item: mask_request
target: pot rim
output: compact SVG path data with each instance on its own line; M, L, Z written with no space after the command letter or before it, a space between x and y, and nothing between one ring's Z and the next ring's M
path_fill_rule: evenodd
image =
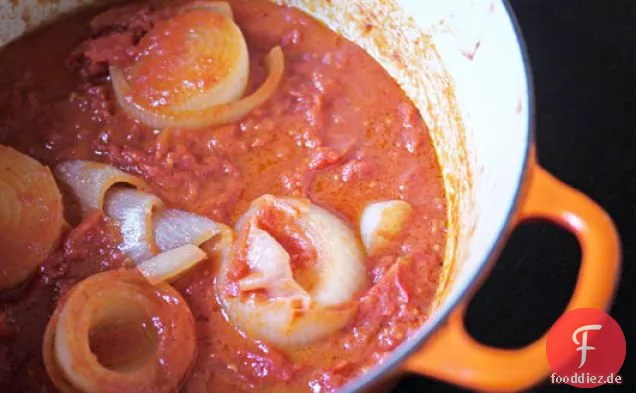
M518 49L521 55L526 81L528 106L527 117L527 134L521 171L514 195L508 208L506 216L497 232L498 236L494 238L486 256L480 263L478 272L466 282L465 286L452 297L426 322L418 333L397 347L383 364L375 367L337 390L341 393L351 393L365 391L388 375L398 372L398 367L410 356L422 348L427 339L443 324L460 303L468 297L472 291L477 290L480 278L486 276L489 268L494 262L503 249L513 226L513 220L522 200L524 186L528 178L531 150L534 143L536 122L535 93L532 71L526 45L521 28L509 0L501 0L513 28L518 44Z

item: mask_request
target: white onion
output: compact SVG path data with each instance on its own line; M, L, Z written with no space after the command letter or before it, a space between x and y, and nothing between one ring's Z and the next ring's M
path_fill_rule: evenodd
M196 353L196 333L192 314L186 302L174 288L164 283L151 284L138 272L131 270L112 270L91 276L75 285L65 297L61 299L48 323L43 342L43 357L45 368L55 386L63 393L142 392L170 393L176 391L191 365ZM139 322L141 338L149 341L141 356L130 359L122 358L123 363L113 367L104 366L90 348L90 336L95 330L128 320Z
M186 12L195 9L203 9L214 12L222 14L226 16L232 20L234 20L234 16L231 7L228 2L222 1L208 1L202 0L200 1L194 1L187 4L181 7L180 10L182 12Z
M268 296L273 299L283 297L298 298L304 301L309 300L310 296L294 279L290 263L289 255L281 245L267 232L255 226L250 226L247 243L247 255L248 263L252 271L248 276L241 278L238 282L240 290L244 292L252 291L260 289L264 289L268 291Z
M305 200L275 198L270 195L264 195L253 202L249 209L239 222L236 229L240 235L233 248L223 258L217 283L221 302L232 323L250 337L266 341L283 348L305 345L325 337L344 327L354 315L357 308L355 294L366 284L366 272L363 255L353 231L341 220L331 213ZM289 255L274 238L260 227L259 216L269 209L274 209L304 235L316 250L316 261L306 274L313 276L313 286L304 289L294 278L289 261ZM237 281L242 294L236 297L227 294L228 276L235 258L246 257L251 272ZM243 246L248 248L242 251Z
M268 74L267 78L261 86L249 96L233 101L216 105L212 104L208 107L202 109L182 110L173 109L160 112L151 110L135 102L132 96L131 89L122 71L111 66L110 73L116 97L119 104L131 117L153 128L164 128L169 127L187 129L192 129L222 125L239 120L253 110L261 105L273 95L282 78L284 70L284 57L281 47L274 47L265 58ZM203 107L201 103L197 103L196 107Z
M71 160L60 163L55 167L54 174L57 179L68 187L72 195L80 204L83 217L94 210L101 210L103 207L105 193L115 184L127 184L140 189L147 189L145 183L139 178L126 173L112 166L107 165L95 162L80 160Z
M209 3L207 4L191 4L184 9L188 10L199 9L210 11L224 16L231 21L225 30L217 32L206 37L198 37L204 39L208 39L212 50L218 51L228 60L219 71L220 74L225 74L211 89L181 104L171 105L173 111L192 111L203 110L218 105L224 104L239 99L243 94L247 86L249 74L249 57L247 45L240 29L233 21L233 15L230 6L226 3Z
M119 247L121 251L128 255L136 264L154 256L159 250L155 240L152 217L154 210L163 207L163 202L154 195L126 187L118 186L113 188L106 194L104 212L115 221L120 229L123 240Z
M207 254L198 247L191 244L187 244L177 248L165 251L137 265L137 269L143 274L150 283L155 284L161 282L171 282L175 280L184 273L203 260L207 259Z
M106 216L114 220L120 229L123 240L119 248L137 264L151 258L159 252L173 249L188 244L197 246L201 245L219 233L223 226L205 217L181 210L165 208L163 202L154 195L147 192L124 186L129 185L145 190L149 188L144 181L109 165L81 160L73 160L60 163L54 171L58 179L65 184L79 202L84 215L96 209L103 209Z
M367 253L371 255L385 247L401 232L412 212L412 207L407 202L399 200L390 200L369 204L364 210L361 216L360 225L360 229L361 237Z
M35 272L38 266L59 244L64 224L62 198L56 183L49 169L32 158L6 146L0 145L0 292L12 288L24 281Z
M163 209L156 212L153 218L154 231L156 243L160 250L164 251L176 248L186 244L192 244L198 246L207 241L219 233L222 227L221 225L205 217L185 211L174 209Z
M157 24L144 36L138 45L141 54L134 63L124 69L113 66L109 69L113 88L118 103L131 117L151 127L158 128L172 127L187 129L215 126L238 120L271 97L281 80L284 68L284 58L280 47L273 48L265 59L268 75L262 86L250 95L242 98L248 83L250 62L246 41L239 27L234 21L232 10L228 3L199 1L179 7L179 12L170 19Z

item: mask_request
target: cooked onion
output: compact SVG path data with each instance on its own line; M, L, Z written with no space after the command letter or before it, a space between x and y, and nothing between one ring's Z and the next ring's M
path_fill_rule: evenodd
M161 251L167 251L181 246L185 244L192 244L198 246L202 244L210 239L220 232L222 225L202 216L176 209L164 209L159 211L153 216L153 221L156 244Z
M238 26L234 23L232 13L227 3L212 3L198 2L186 7L175 17L154 27L141 41L142 54L136 62L126 69L111 67L110 72L114 90L118 103L131 117L154 128L174 127L188 129L219 125L238 120L271 97L281 80L284 69L284 56L280 47L273 48L265 59L268 75L262 86L250 95L241 99L247 85L249 74L249 58L245 40Z
M247 260L252 272L238 281L239 289L243 292L247 292L262 289L267 289L269 298L278 298L283 297L296 298L304 302L308 302L310 297L303 287L294 280L289 254L285 250L269 233L257 227L252 227L248 230L247 247Z
M221 1L208 1L202 0L200 1L195 1L182 6L180 7L181 12L187 12L194 9L204 9L209 11L216 12L222 14L226 16L232 20L234 20L233 13L231 7L227 2Z
M68 187L71 193L80 205L84 217L94 209L102 210L104 202L104 196L111 187L116 184L127 184L142 189L148 188L142 180L134 176L128 174L112 166L107 165L95 162L80 160L70 160L58 164L54 170L55 177L61 182Z
M345 326L356 311L355 293L365 285L366 275L363 256L354 233L345 223L331 213L305 200L289 199L279 199L269 195L264 195L253 202L250 208L237 225L238 237L231 252L224 256L217 281L221 302L231 321L247 335L255 339L266 340L280 347L288 347L304 345L320 339ZM315 251L315 262L294 272L290 262L290 255L273 235L264 230L264 217L273 215L277 222L269 223L285 233L279 235L302 240L297 244L306 246L305 239ZM233 265L243 258L249 267L249 273L235 280L231 278ZM238 285L240 296L235 296L228 289L233 282Z
M139 392L151 392L166 393L175 391L194 359L196 343L196 336L193 317L185 301L177 291L167 284L150 285L139 273L132 270L115 270L94 275L77 284L58 305L46 329L43 346L43 355L45 367L56 387L64 393ZM91 349L89 338L93 332L131 317L145 329L146 336L138 339L146 339L151 347L132 359L127 359L121 364L105 366Z
M155 284L161 282L170 282L175 280L181 275L203 260L207 258L207 254L198 247L191 244L187 244L171 250L165 251L137 265L137 269L143 274L150 283Z
M64 223L61 196L50 170L33 159L9 147L0 145L0 291L12 288L28 278L49 253L58 245Z
M155 240L152 215L155 210L163 206L163 202L154 195L126 187L116 186L107 193L104 206L104 212L118 224L122 237L122 242L119 247L121 251L128 255L136 263L149 259L160 251Z
M235 235L233 229L222 224L219 224L220 228L218 235L217 235L209 241L202 244L201 247L212 260L216 261L223 261L228 259L232 254L232 247L235 239Z
M133 102L129 95L130 89L125 80L122 73L117 69L111 68L111 75L115 92L118 102L127 113L139 121L155 128L173 127L187 129L194 129L209 126L216 126L232 122L240 119L269 99L275 91L282 78L284 67L284 57L280 47L274 47L266 57L266 63L268 70L268 77L261 87L249 96L235 101L222 104L199 110L172 111L160 114L149 110Z
M123 70L131 90L132 100L142 106L153 109L163 108L176 111L201 109L235 100L241 96L247 86L249 71L249 57L246 43L240 29L234 22L231 15L218 6L198 4L182 8L180 13L171 19L157 23L138 44L141 54L131 66Z
M115 221L121 232L123 240L119 248L136 263L140 263L151 258L161 251L167 251L188 244L197 246L201 245L219 233L223 226L207 218L186 211L165 208L163 202L155 196L142 190L149 188L141 179L125 173L114 167L103 164L78 160L62 162L56 168L55 172L58 179L63 182L79 202L84 214L96 209L103 209L106 215ZM124 186L129 185L142 189L141 190Z
M178 77L183 78L190 74L192 69L206 69L201 64L203 60L210 65L210 59L214 59L216 68L210 69L207 75L201 72L191 79L199 78L203 81L209 79L213 80L209 89L195 89L195 91L189 91L191 98L181 104L172 101L169 106L176 111L195 111L205 109L239 99L244 93L247 86L249 74L249 57L246 42L239 27L234 23L231 8L228 3L208 3L206 4L191 4L186 8L193 11L198 10L212 11L218 20L215 24L209 14L203 13L206 26L200 29L195 30L200 36L196 38L197 42L193 42L193 51L195 55L190 59L193 63L186 63L180 70L170 69ZM142 58L148 61L152 70L157 60L153 55ZM192 32L188 31L188 38L193 39ZM204 52L200 46L208 50L208 54ZM188 25L188 21L184 21L184 25ZM212 48L207 44L215 45ZM161 52L162 57L167 55ZM136 64L137 69L141 64Z
M364 210L361 216L360 227L361 237L367 253L372 254L380 250L387 245L400 233L409 217L412 212L412 207L407 202L399 200L386 201L369 204Z

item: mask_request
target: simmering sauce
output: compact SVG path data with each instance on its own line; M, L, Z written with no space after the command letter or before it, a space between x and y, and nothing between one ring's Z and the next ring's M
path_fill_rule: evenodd
M426 126L416 109L384 69L363 50L297 9L276 5L264 0L230 0L234 17L247 42L250 60L248 93L262 84L266 74L262 59L272 47L279 44L285 55L285 74L273 97L238 121L225 125L192 130L173 128L156 130L130 118L116 103L108 74L108 65L127 65L138 55L140 39L165 15L161 3L137 3L120 8L91 8L63 18L6 46L0 53L0 144L11 146L49 166L74 158L107 163L144 179L167 206L194 212L232 227L254 199L264 194L306 198L342 218L356 233L364 206L380 200L405 200L414 210L405 227L386 249L363 259L369 285L355 297L359 307L353 320L337 333L301 348L284 349L246 337L229 323L219 304L213 282L218 267L212 260L201 264L173 284L186 300L196 320L197 356L182 384L179 392L329 392L377 364L426 321L438 283L445 244L446 206L441 171ZM117 248L120 232L98 212L80 221L67 211L68 226L59 249L45 260L34 277L19 287L0 295L0 392L57 392L42 364L42 339L48 321L58 301L74 284L93 274L126 265L126 257ZM135 347L130 337L144 330L119 324L94 339L95 351L121 341L97 356L115 363L118 348ZM291 239L279 238L297 266L311 259ZM178 41L165 40L165 51L180 52ZM264 217L265 224L275 236L277 217Z

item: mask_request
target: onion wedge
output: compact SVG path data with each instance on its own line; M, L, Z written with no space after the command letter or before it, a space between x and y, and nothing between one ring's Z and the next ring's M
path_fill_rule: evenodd
M171 282L175 280L184 273L203 260L207 259L207 254L198 247L191 244L187 244L171 250L165 251L137 265L137 269L142 273L151 284L156 284L162 282Z
M249 337L267 341L281 348L286 348L306 345L325 337L343 327L351 320L357 308L354 296L366 284L366 272L363 255L353 231L342 221L331 213L305 200L278 198L265 194L253 202L250 208L237 224L236 229L238 235L231 252L224 256L217 281L219 297L226 313L234 324ZM295 239L297 246L307 245L315 250L315 262L301 268L292 269L289 253L278 240L286 237ZM233 266L239 259L245 259L250 271L237 279L231 279ZM238 286L240 293L238 297L226 289L233 283ZM273 235L264 230L273 226L284 232Z
M120 230L123 240L118 248L127 255L136 263L149 259L159 252L155 239L152 216L155 210L163 207L163 202L156 196L130 188L118 186L113 188L107 193L104 208L105 213L116 222Z
M261 86L249 96L234 101L223 103L215 102L208 107L203 108L202 102L196 101L188 107L192 109L165 108L160 111L149 109L134 101L132 92L122 70L111 66L110 73L118 104L133 118L153 128L163 128L170 127L186 129L194 129L221 125L239 120L254 109L260 106L272 96L282 79L284 68L284 56L281 48L277 46L271 50L265 59L268 72L267 78Z
M28 278L48 255L58 245L64 224L61 196L50 170L33 159L9 147L0 145L0 291L10 289Z
M161 283L153 285L146 281L143 276L134 270L115 270L94 275L75 285L59 303L47 326L43 343L43 357L46 370L56 387L64 393L131 392L148 392L167 393L175 391L188 370L195 356L196 338L194 319L186 302L176 290L167 284ZM119 362L105 365L93 350L89 336L126 321L125 332L139 334L132 338L125 335L115 335L115 340L125 340L136 344L140 341L147 345L133 345L142 349L142 353L134 353L128 358L117 352ZM115 342L108 342L111 346L122 347ZM128 348L124 345L124 353Z
M139 178L124 172L112 166L95 162L80 160L70 160L60 163L55 167L54 172L56 179L65 185L69 190L72 195L80 205L83 217L85 217L94 210L102 210L104 203L104 196L109 189L116 184L126 184L141 189L147 189L146 184Z
M399 200L390 200L369 204L364 210L361 216L360 225L360 231L362 240L366 251L370 256L385 247L401 232L412 212L412 207L407 202Z

